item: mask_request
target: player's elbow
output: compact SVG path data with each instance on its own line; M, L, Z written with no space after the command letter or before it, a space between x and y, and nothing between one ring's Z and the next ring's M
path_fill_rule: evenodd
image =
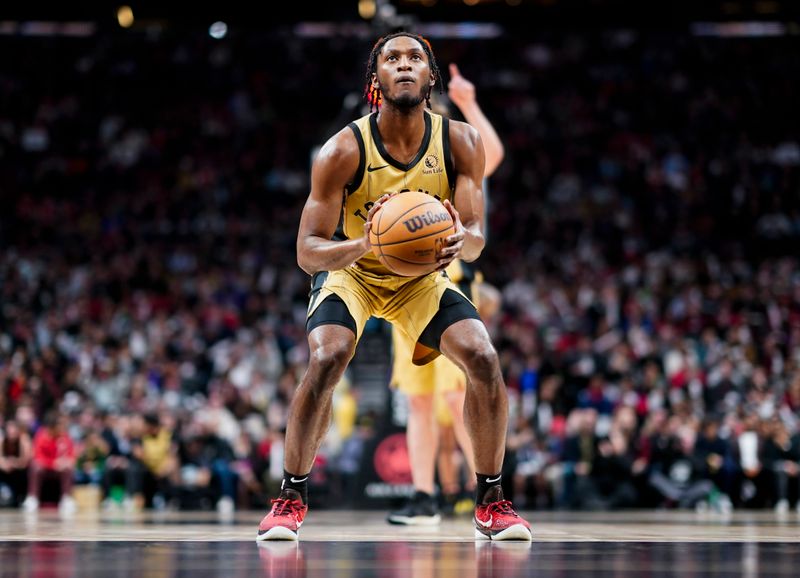
M298 253L297 263L300 268L306 273L312 277L317 271L310 261L304 257L302 253Z
M310 266L306 265L300 260L298 258L298 265L304 272L310 276L313 276L315 272Z
M306 273L313 276L317 271L310 257L309 252L303 243L298 243L297 250L297 265Z

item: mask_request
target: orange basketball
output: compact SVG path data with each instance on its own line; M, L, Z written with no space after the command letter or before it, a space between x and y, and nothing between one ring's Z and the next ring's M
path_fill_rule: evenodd
M382 264L398 275L409 277L421 276L436 270L438 249L445 238L455 232L453 220L450 214L441 202L434 197L422 192L406 191L393 196L384 203L374 216L369 235L373 252Z

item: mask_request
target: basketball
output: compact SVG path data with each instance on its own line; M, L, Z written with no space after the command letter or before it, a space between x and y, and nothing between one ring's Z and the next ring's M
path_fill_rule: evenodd
M397 275L409 277L421 276L436 270L438 249L445 238L455 232L454 225L451 215L442 203L434 197L422 192L407 191L398 194L388 199L374 216L369 234L373 252L382 264Z

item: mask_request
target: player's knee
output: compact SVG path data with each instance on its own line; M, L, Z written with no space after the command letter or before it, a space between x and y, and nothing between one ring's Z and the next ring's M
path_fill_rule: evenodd
M491 343L482 343L471 351L468 357L468 370L474 380L487 381L497 374L499 367L499 361L497 353Z
M309 362L320 374L325 375L335 376L344 371L352 356L352 350L348 344L332 343L327 343L317 347L311 352Z

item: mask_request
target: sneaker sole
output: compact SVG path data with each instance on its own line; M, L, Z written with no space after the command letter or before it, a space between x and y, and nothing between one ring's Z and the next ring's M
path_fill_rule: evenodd
M388 522L392 524L399 525L433 526L441 523L441 515L437 514L434 516L418 516L414 517L394 516L387 517Z
M258 534L255 541L269 541L273 540L290 541L297 541L299 537L299 534L285 527L276 526L262 534Z
M502 541L507 540L532 541L532 533L527 527L521 524L515 524L493 535L484 533L484 532L476 528L475 531L475 538L485 540Z

